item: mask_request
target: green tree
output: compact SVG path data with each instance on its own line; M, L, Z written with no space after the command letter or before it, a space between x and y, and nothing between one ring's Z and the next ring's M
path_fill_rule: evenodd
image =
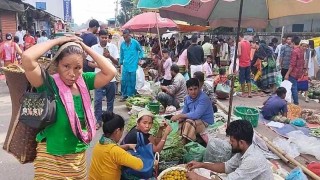
M133 17L141 13L141 10L137 8L137 6L138 0L122 0L120 1L121 9L118 16L117 15L117 19L120 24L124 24L128 21Z

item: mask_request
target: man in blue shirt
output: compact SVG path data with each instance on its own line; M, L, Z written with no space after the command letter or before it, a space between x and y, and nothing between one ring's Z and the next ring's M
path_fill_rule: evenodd
M180 122L181 134L184 139L185 144L188 140L191 141L196 141L197 134L203 133L208 125L214 124L214 114L211 101L209 97L200 89L200 85L198 79L192 78L186 82L188 94L184 101L184 105L182 113L178 115L172 116L171 120Z
M287 102L285 100L287 90L283 87L279 87L276 91L276 95L274 95L268 98L263 104L264 105L261 112L264 118L268 120L283 121L279 119L283 119L286 120L287 118L287 114L288 110L287 106ZM280 118L278 117L281 116Z
M125 41L121 43L120 50L120 65L122 65L122 72L121 85L122 101L126 100L129 97L135 95L136 91L135 87L136 83L136 73L138 66L138 62L141 57L142 57L143 53L143 51L138 41L130 37L130 33L129 30L124 30L123 33L123 37Z
M90 47L92 47L94 45L98 44L98 39L96 35L100 26L98 21L94 19L92 19L91 21L90 19L88 31L82 34L81 37L83 39L83 43ZM88 60L86 60L84 61L83 72L94 72L95 70L94 66L96 65L94 64Z

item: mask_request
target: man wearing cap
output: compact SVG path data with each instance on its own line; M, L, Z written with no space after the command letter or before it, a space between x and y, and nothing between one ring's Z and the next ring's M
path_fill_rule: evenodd
M95 34L97 33L100 26L98 21L94 19L92 19L91 21L90 19L88 31L81 35L82 40L83 38L83 43L88 46L91 47L94 45L98 44L98 39ZM95 70L95 65L90 62L87 60L84 61L83 72L94 72Z
M196 34L194 34L193 36L192 34L191 40L192 44L190 46L187 50L187 58L189 62L191 76L193 76L194 73L198 71L202 71L202 65L203 65L205 61L204 57L204 53L203 48L199 45L197 44L197 40L198 38Z
M120 50L120 65L122 65L121 89L122 97L121 101L125 100L129 97L135 95L136 91L135 87L136 83L136 73L138 66L139 59L143 56L143 51L138 41L130 37L130 33L127 29L123 31L123 37L125 41L121 43Z
M5 67L9 65L10 64L15 62L17 53L21 56L22 55L22 51L18 45L17 43L13 42L13 38L12 34L9 33L5 35L6 41L1 44L0 49L0 59L4 61L4 65Z
M307 70L304 55L309 43L308 40L302 40L298 37L294 37L293 39L294 47L292 51L290 63L290 64L287 74L286 72L285 80L289 80L292 84L292 89L291 87L293 101L295 105L299 105L298 92L297 82Z

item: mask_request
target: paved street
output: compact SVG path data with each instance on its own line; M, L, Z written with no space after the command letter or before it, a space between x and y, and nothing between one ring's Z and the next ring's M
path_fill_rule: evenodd
M0 81L0 147L1 145L0 154L0 169L1 179L6 180L28 180L33 178L33 174L34 172L32 164L28 164L22 165L11 155L6 152L2 149L11 116L11 102L8 90L4 81ZM255 97L251 99L235 97L234 100L234 105L259 106L261 106L263 102L267 97ZM121 114L126 120L128 117L127 109L125 105L117 100L115 106L115 112ZM259 132L263 134L267 134L269 137L267 138L273 139L277 135L269 129L262 126L258 126ZM304 108L310 108L320 110L320 103L311 102L309 103L301 102L301 106ZM96 136L91 146L87 152L88 154L87 158L88 166L90 161L92 149L93 145L97 142L101 135L101 129ZM229 102L226 100L221 102L227 106ZM106 108L105 105L104 103L104 108Z

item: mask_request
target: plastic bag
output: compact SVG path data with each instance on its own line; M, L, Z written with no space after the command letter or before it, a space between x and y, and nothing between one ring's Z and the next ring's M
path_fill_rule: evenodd
M320 140L314 137L310 137L306 135L301 131L294 131L287 133L287 135L289 139L287 140L293 143L297 146L300 153L304 154L308 154L312 155L316 157L316 159L320 160L320 152L319 154L320 146Z
M206 150L207 149L198 143L196 142L190 142L184 146L185 150L184 161L186 163L190 162L194 160L195 161L202 162L204 154Z
M280 85L280 86L285 88L287 91L285 99L288 103L291 103L292 101L292 93L291 89L292 87L292 83L290 81L286 80L284 80Z
M136 90L140 90L144 85L145 81L145 75L143 70L139 65L138 68L136 72L136 84L135 88Z
M145 81L144 86L142 88L137 90L138 94L145 95L151 95L152 93L151 86L149 82Z
M273 142L277 147L285 152L290 156L293 158L294 158L300 155L298 148L296 145L285 139L278 137L274 139Z
M307 168L314 173L319 176L320 176L320 163L316 162L311 162L311 163L307 165Z
M294 168L285 179L286 180L308 180L307 176L304 174L301 168L297 167L298 168Z
M292 124L299 127L303 127L307 124L306 123L303 119L299 118L296 119L295 118L292 122L291 120L291 124Z
M212 163L221 162L225 162L229 160L232 156L231 148L232 150L232 148L229 142L228 141L216 138L211 138L213 139L210 139L206 148L206 149L203 160L205 162L214 162Z
M278 72L276 73L275 84L277 88L281 86L282 78L281 72Z
M185 75L183 75L186 81L190 79L189 75L186 71L186 73L183 74Z

